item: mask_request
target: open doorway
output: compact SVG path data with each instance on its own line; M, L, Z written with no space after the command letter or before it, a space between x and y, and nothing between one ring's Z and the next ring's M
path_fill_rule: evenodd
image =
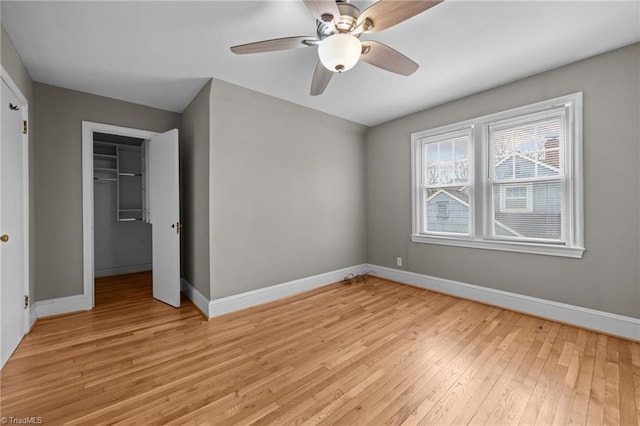
M177 308L180 304L179 242L180 236L178 177L178 133L176 129L160 133L90 122L83 122L83 272L85 309L92 309L96 304L96 283L107 285L111 281L108 277L121 277L115 281L131 279L150 282L153 297Z
M93 132L94 168L94 272L96 278L140 272L152 270L152 230L148 217L146 185L145 154L144 139L98 132Z
M149 220L146 163L146 139L99 132L93 132L94 232L94 270L95 306L99 307L108 303L114 299L131 297L130 287L135 287L139 296L152 297L152 228Z

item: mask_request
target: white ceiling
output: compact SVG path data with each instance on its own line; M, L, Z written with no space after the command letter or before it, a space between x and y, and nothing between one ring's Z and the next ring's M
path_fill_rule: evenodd
M420 69L410 77L399 76L360 62L352 71L334 77L325 93L318 97L309 97L310 82L317 59L316 48L238 56L229 51L230 46L264 39L315 34L315 21L301 0L259 1L121 1L117 2L75 1L1 1L1 21L35 81L175 111L181 113L210 76L369 126L376 124L619 47L640 41L640 0L612 1L516 1L449 0L403 23L379 33L362 36L390 45L421 64ZM352 1L363 10L373 1Z

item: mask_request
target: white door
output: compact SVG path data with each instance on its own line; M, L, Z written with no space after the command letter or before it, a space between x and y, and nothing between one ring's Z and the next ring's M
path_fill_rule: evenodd
M179 168L178 145L178 130L174 129L153 137L148 144L148 184L150 220L152 228L153 297L175 307L180 307L180 235L179 202Z
M0 237L0 263L1 335L0 339L1 361L0 367L5 364L24 336L25 258L25 244L24 173L22 125L23 117L21 109L23 106L3 80L1 96L1 120L2 128L0 148Z

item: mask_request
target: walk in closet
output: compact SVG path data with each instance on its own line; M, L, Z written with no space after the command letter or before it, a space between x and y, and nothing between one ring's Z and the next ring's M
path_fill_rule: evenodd
M152 230L149 220L147 185L146 142L141 139L95 132L93 140L94 186L94 254L95 276L97 277L152 270Z

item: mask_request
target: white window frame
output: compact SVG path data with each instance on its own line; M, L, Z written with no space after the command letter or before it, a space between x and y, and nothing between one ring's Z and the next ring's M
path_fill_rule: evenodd
M517 184L505 184L500 187L500 211L507 213L531 213L533 210L533 183L519 183ZM526 204L524 208L509 208L506 202L507 198L514 199L525 199ZM507 197L507 189L511 189L514 188L525 188L525 197Z
M412 202L412 242L455 246L576 258L582 258L584 251L583 194L582 91L548 100L436 128L411 134ZM488 126L492 123L544 112L559 107L565 108L567 127L565 153L567 159L564 184L563 216L564 220L563 237L564 243L558 244L542 241L529 240L523 241L495 238L491 237L491 203L493 203L492 186L489 180L489 155ZM472 140L468 155L470 169L469 173L470 235L459 236L450 234L442 235L435 233L422 232L425 205L421 196L422 162L422 143L425 139L470 128ZM528 184L513 182L521 187Z
M413 185L412 191L413 217L413 230L426 229L426 225L427 199L422 194L427 187L421 184L424 182L422 156L424 146L429 143L437 143L448 139L452 139L464 135L469 135L471 142L468 147L469 180L467 184L469 195L469 212L470 216L469 227L469 233L464 234L460 233L432 231L428 234L443 238L466 239L470 238L474 233L475 216L473 206L474 154L473 134L474 130L473 125L469 123L458 123L451 126L445 126L429 131L420 132L412 135L412 175L417 177L412 179ZM456 183L457 184L443 185L440 187L455 186L463 186Z

